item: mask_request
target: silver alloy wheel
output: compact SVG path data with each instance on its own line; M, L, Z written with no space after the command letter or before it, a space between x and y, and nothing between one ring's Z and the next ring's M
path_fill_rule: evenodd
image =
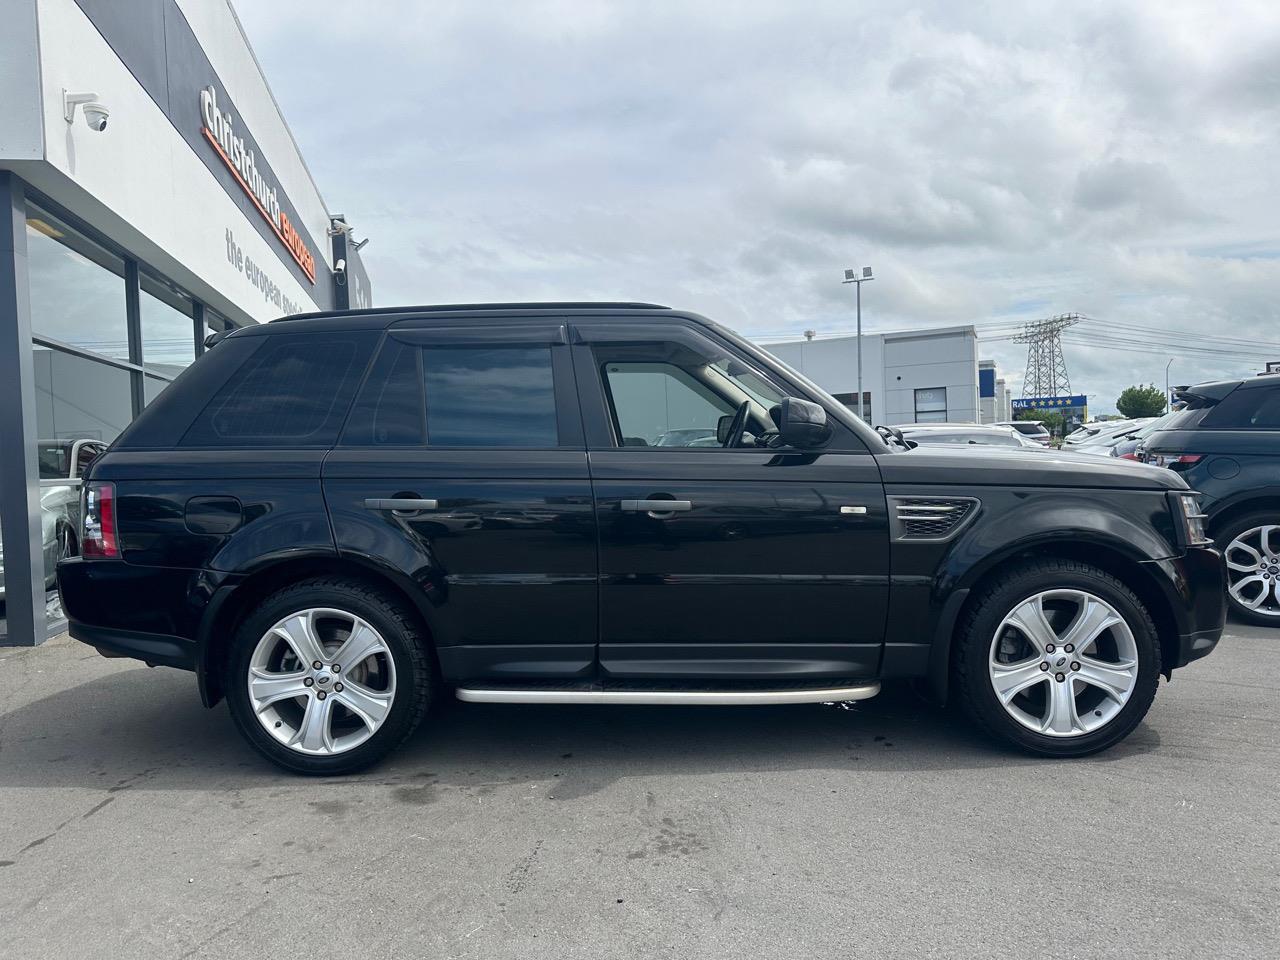
M246 679L251 706L262 727L276 740L295 751L311 755L334 755L348 751L365 742L382 726L394 702L396 687L395 667L389 647L376 628L350 612L329 608L310 608L287 615L267 631L254 650Z
M1232 540L1224 552L1228 575L1228 590L1233 599L1242 607L1250 611L1267 616L1280 617L1280 524L1268 524L1244 530Z
M1044 735L1063 738L1077 737L1093 732L1113 720L1128 701L1136 685L1139 665L1137 647L1131 628L1111 603L1083 590L1061 589L1037 593L1016 605L1001 622L990 644L989 675L996 697L1010 716L1027 728Z

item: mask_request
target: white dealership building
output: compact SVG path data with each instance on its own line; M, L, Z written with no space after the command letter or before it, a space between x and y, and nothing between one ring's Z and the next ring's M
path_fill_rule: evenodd
M869 423L890 425L921 422L980 422L978 342L973 326L955 326L890 333L863 334L862 341L862 415ZM761 343L761 347L793 366L857 413L858 409L858 337L845 335L828 337L816 336L797 340Z
M228 0L4 0L0 26L0 197L7 215L0 233L0 530L3 538L7 625L2 643L37 643L46 635L46 549L51 523L40 496L53 480L44 461L53 441L112 440L201 351L207 334L294 312L371 305L370 286L345 218L330 213L318 191Z

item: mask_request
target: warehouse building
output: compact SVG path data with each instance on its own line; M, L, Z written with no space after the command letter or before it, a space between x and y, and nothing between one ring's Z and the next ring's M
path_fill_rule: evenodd
M0 40L0 196L6 215L0 234L0 508L6 622L0 643L35 644L59 626L56 599L44 589L59 551L74 550L75 497L66 495L83 463L67 462L74 448L85 462L101 442L109 442L201 352L206 335L298 311L371 305L370 285L345 219L326 209L229 2L221 0L6 0Z
M979 370L977 336L973 326L956 326L903 332L866 334L862 338L862 416L868 423L888 425L935 422L979 422ZM791 341L764 343L760 345L807 376L853 410L858 413L858 340L857 336L815 337Z

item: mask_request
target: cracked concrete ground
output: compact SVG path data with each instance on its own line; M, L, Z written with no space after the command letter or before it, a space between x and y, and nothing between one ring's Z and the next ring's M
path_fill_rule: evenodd
M225 711L200 708L192 675L104 659L65 636L33 650L0 649L0 953L7 958L329 956L430 958L797 957L1275 957L1280 930L1280 680L1280 631L1233 625L1216 653L1163 684L1147 721L1125 744L1097 758L1065 762L1034 761L985 742L957 717L896 688L849 711L819 706L710 709L446 705L397 755L365 775L343 780L303 780L273 770L242 745Z

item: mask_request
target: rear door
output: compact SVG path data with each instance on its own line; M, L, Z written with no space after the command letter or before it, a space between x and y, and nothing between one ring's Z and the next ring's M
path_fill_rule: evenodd
M771 426L769 410L784 394L805 395L754 365L714 335L674 324L574 323L574 358L588 443L600 536L600 661L602 678L792 679L796 680L874 676L881 656L888 592L888 534L886 504L877 464L858 439L838 425L833 444L819 452L720 446L721 420L749 401L748 433L761 437Z
M565 327L558 319L466 321L466 326L391 328L350 416L341 441L325 462L324 485L339 552L402 577L426 608L444 675L449 679L582 678L594 674L597 608L595 523Z

